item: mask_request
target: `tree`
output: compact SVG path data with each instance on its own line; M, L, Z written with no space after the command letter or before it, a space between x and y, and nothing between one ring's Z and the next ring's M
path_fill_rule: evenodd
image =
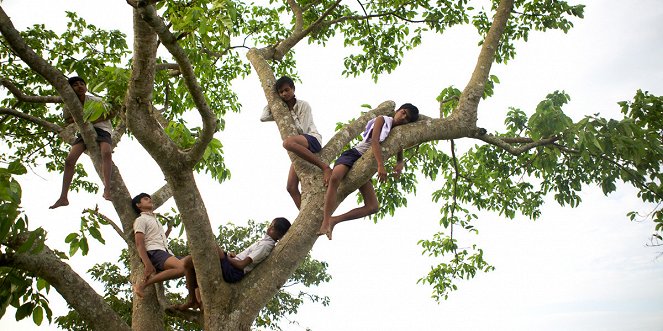
M574 124L561 110L568 97L564 92L551 93L530 118L516 108L510 113L505 133L488 133L476 126L480 98L490 96L497 78L489 76L492 62L506 62L515 56L515 40L527 39L529 30L568 29L573 25L568 17L582 16L583 6L571 6L565 2L503 1L486 11L473 9L466 1L442 2L439 7L424 3L378 3L356 8L335 2L288 3L263 7L227 2L185 4L157 2L161 15L150 4L129 2L134 9L134 50L130 70L120 64L126 52L121 36L106 34L110 50L101 57L87 45L105 34L90 27L92 37L77 44L72 33L61 38L38 26L19 37L3 11L1 19L7 62L3 83L21 103L8 100L3 111L11 125L30 130L21 119L59 133L54 110L25 101L55 102L61 100L72 113L86 141L93 141L91 128L82 122L82 113L61 73L67 71L90 77L100 72L97 83L120 114L120 136L125 125L161 168L167 183L157 196L163 201L172 195L178 207L196 265L206 311L204 322L206 329L248 329L258 313L311 250L321 218L323 188L320 173L293 157L303 185L302 208L293 228L299 236L287 236L267 261L238 286L214 286L219 274L213 255L214 238L207 214L193 178L193 171L207 171L220 182L228 176L214 131L223 127L225 110L239 108L225 82L249 72L233 42L245 40L256 47L245 52L254 71L258 74L267 100L272 107L282 138L292 134L292 120L272 89L274 73L292 72L295 67L293 48L301 41L324 44L338 33L347 45L358 45L362 52L345 58L348 76L368 71L374 78L399 66L403 52L419 45L424 28L440 33L454 25L472 22L485 39L473 75L463 92L449 87L440 94L440 119L427 118L396 131L383 145L384 155L393 155L398 148L418 146L408 157L412 165L404 179L383 187L380 217L406 204L403 193L416 188L415 172L432 179L443 178L442 187L433 197L443 202L442 222L445 228L461 227L472 232L474 217L467 206L497 211L511 218L517 213L537 218L543 195L553 192L560 203L575 205L581 184L600 182L606 193L613 190L617 178L637 186L644 201L660 202L661 124L655 115L661 112L661 98L642 92L630 103L624 103L625 120L611 122L594 116ZM433 284L436 297L446 297L456 278L470 278L479 270L491 270L479 250L460 250L452 231L449 236L441 233L421 242L426 253L451 255L451 260L436 267L422 280ZM330 162L373 115L393 112L394 103L386 102L342 128L325 146L320 157ZM5 140L19 152L12 156L28 164L37 164L34 147L50 146L45 156L54 161L64 156L57 146L18 136ZM118 233L130 234L133 217L128 204L129 195L117 169L113 169L113 202L122 226ZM132 327L138 329L156 325L163 319L155 297L149 294L146 300L134 302ZM340 188L339 202L373 175L375 166L370 152L353 169ZM434 141L472 139L486 142L458 157L441 152ZM101 321L88 308L63 294L85 321L124 326L110 310L102 314L115 320ZM132 279L138 279L142 272L129 239ZM183 122L184 111L196 109L203 127ZM88 54L81 62L57 54L61 52ZM166 60L157 57L157 48L162 44L173 58ZM70 14L73 28L87 27L85 22ZM72 237L73 247L86 248L86 242ZM287 13L293 17L291 24L282 24L280 17ZM105 304L90 291L95 307ZM39 275L62 292L56 280ZM658 208L652 218L660 224L661 214ZM91 148L92 160L98 160L98 152ZM35 266L18 266L31 272ZM48 62L30 51L37 50ZM493 24L487 19L495 14ZM529 182L517 181L524 176Z

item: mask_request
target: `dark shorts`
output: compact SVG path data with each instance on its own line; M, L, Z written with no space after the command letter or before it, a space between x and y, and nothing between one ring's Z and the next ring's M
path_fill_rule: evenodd
M321 145L319 141L314 137L310 135L306 134L301 135L304 136L307 140L308 144L308 148L312 153L316 153L320 151L321 149Z
M148 250L147 253L150 260L153 265L157 271L158 272L165 270L163 268L166 261L169 257L173 256L173 255L166 251L160 250Z
M345 165L349 167L352 167L355 162L362 156L355 148L353 148L343 152L336 161L335 165L341 164Z
M95 130L97 134L96 142L105 142L109 144L112 144L111 134L108 132L104 130L94 127ZM81 143L85 143L84 142L80 133L79 132L76 139L73 144L74 145Z
M243 278L244 274L243 270L237 269L229 262L229 258L227 253L225 253L225 258L221 262L222 274L225 281L229 283L235 283L239 281Z

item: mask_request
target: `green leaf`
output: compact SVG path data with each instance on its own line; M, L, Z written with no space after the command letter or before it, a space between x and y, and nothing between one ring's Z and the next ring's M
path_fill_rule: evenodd
M33 320L35 324L39 326L42 323L43 319L43 311L42 307L38 306L33 310L32 314Z
M28 316L32 313L34 307L32 302L27 302L19 307L16 311L15 317L17 321L21 320Z

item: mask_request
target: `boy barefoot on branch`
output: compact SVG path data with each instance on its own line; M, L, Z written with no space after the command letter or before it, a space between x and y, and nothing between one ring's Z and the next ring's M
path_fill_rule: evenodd
M223 279L229 283L239 282L246 274L252 270L270 254L276 243L279 240L284 236L292 224L286 219L282 217L278 217L273 220L267 230L264 238L257 241L240 253L226 252L221 248L217 247ZM191 256L186 256L183 260L185 268L185 272L187 287L189 294L189 299L187 303L173 307L179 310L185 310L191 308L201 308L202 304L198 287L195 270Z
M111 138L112 126L109 113L103 112L101 116L93 121L92 123L97 135L96 141L99 145L102 159L102 171L104 187L103 197L107 200L111 200L110 191L110 186L112 167L112 142ZM61 193L59 199L48 209L54 209L63 206L69 205L68 196L68 191L72 181L77 161L80 156L87 148L80 134L79 134L65 160L65 165ZM75 76L68 79L69 84L77 95L85 110L94 107L104 107L103 102L100 98L90 95L86 95L87 89L85 81L80 77ZM65 123L73 123L73 118L65 110Z
M364 206L356 208L337 216L332 216L332 212L336 205L336 194L341 181L350 170L353 164L371 147L378 166L378 180L382 182L386 181L387 175L379 143L386 139L393 127L417 121L419 112L418 108L407 102L396 111L394 117L378 116L367 123L365 130L362 134L363 140L353 148L342 153L335 163L330 181L325 194L323 222L317 235L325 235L331 240L334 226L341 222L361 218L376 213L379 208L377 196L370 180L358 188L364 200ZM397 163L393 171L394 175L398 177L403 169L403 155L401 149L397 154Z
M313 153L318 153L321 149L321 136L318 132L313 122L310 105L305 101L295 98L295 88L293 80L289 77L283 76L276 81L275 88L282 100L286 103L295 123L299 135L287 137L283 142L283 147L287 150L294 153L308 162L317 166L323 171L325 186L331 176L331 168ZM287 190L291 196L298 210L301 204L301 194L299 190L299 179L292 164L291 163L287 183ZM274 120L268 105L266 106L261 117L262 122Z
M134 223L134 228L136 247L139 255L144 265L144 276L141 281L134 283L134 291L138 297L143 297L143 290L149 285L167 280L181 277L185 274L183 261L172 255L167 246L167 237L171 230L170 223L167 231L164 233L162 225L156 218L153 212L154 207L150 195L142 193L132 199L132 205L135 211L140 214Z

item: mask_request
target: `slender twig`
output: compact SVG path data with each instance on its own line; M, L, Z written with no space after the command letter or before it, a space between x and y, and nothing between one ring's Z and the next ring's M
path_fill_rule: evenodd
M127 241L126 237L125 237L124 233L115 222L105 215L98 211L98 209L92 209L88 208L83 210L83 212L86 212L94 215L100 218L101 218L111 226L115 231L123 240Z

